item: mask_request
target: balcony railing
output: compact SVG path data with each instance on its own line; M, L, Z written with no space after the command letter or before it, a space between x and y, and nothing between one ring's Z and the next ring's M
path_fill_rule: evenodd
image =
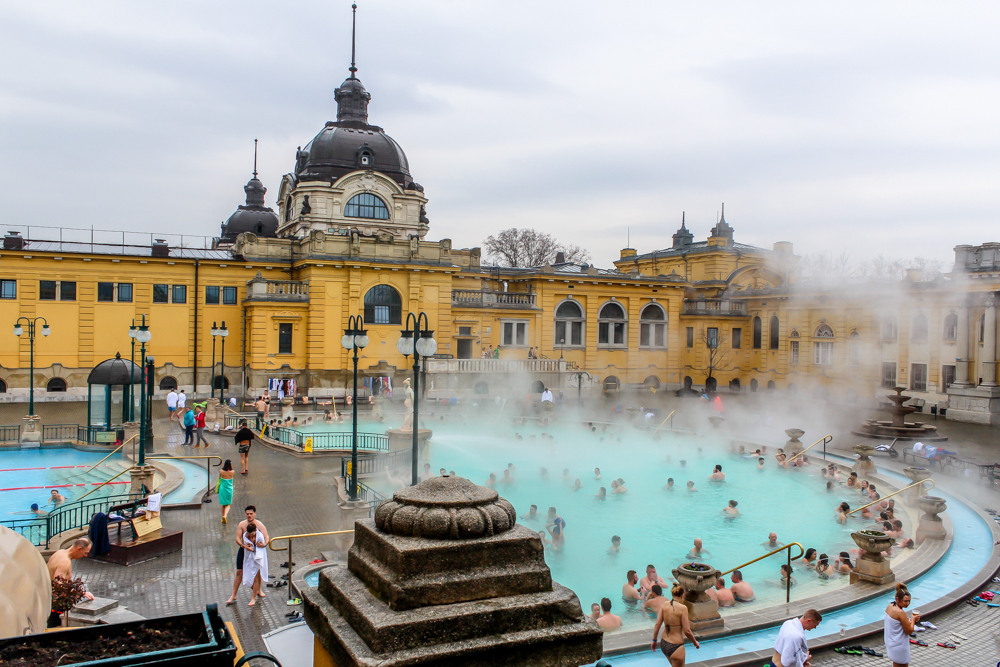
M566 360L554 359L432 359L426 359L428 373L504 373L527 372L555 372L566 371Z
M722 299L693 299L684 301L681 315L706 315L744 317L749 315L744 301L733 301Z
M469 290L457 289L452 291L452 307L491 307L517 309L536 309L536 292L509 292L486 290Z
M248 287L247 300L266 301L299 302L309 302L309 288L308 281L281 281L263 279L258 271L258 276L247 283Z

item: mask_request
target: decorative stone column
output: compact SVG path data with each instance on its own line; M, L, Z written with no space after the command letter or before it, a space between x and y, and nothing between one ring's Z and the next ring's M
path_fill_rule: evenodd
M954 386L963 387L971 386L969 379L969 309L967 299L963 296L960 300L957 317L956 364L956 374Z
M155 468L150 465L145 465L139 466L137 465L132 467L130 471L131 483L130 494L140 494L144 493L143 486L151 493L154 489L154 480Z
M995 293L991 293L985 296L986 307L984 324L982 370L983 387L997 387L996 376L996 302L997 298Z
M575 593L552 581L540 540L534 532L516 524L516 510L494 491L457 477L436 477L399 491L377 510L375 520L365 519L355 523L355 541L349 552L347 567L333 566L321 570L319 586L303 590L305 620L315 636L314 663L319 666L364 667L460 667L514 665L575 666L600 660L603 650L602 631L584 614Z
M294 418L294 398L287 396L281 399L281 419L283 420L291 418Z
M889 561L880 554L891 547L895 539L879 531L871 531L865 530L852 533L852 538L860 549L864 552L858 560L850 575L850 583L865 581L880 585L884 585L895 581L895 576L891 569Z
M854 451L860 456L852 468L852 472L857 472L859 476L866 476L870 474L874 474L876 470L875 466L869 455L875 451L875 446L859 444L853 447Z
M349 530L353 529L357 521L368 519L370 511L367 501L360 500L354 501L346 500L338 503L338 511L339 515L337 530ZM340 556L346 556L354 543L354 534L349 534L335 536L335 549Z
M920 482L931 478L932 472L927 468L916 466L904 468L904 473L913 483ZM911 507L916 507L920 498L926 495L926 491L923 484L919 485L907 490L903 494L903 498L907 505Z
M689 619L692 630L702 635L710 634L723 631L724 627L723 620L718 610L718 602L707 595L706 591L714 587L719 575L719 571L713 567L702 563L685 563L672 571L673 576L685 590L683 602L689 611Z
M40 427L40 418L36 415L28 415L23 418L24 424L24 428L21 434L21 447L39 447L42 439L42 435Z
M928 496L921 496L918 502L919 507L924 513L920 518L914 541L918 546L926 539L934 539L941 540L945 539L946 535L942 520L938 515L947 509L946 501L940 497Z
M389 439L389 448L392 452L412 449L412 440L413 434L412 430L394 429L389 429L385 432ZM427 447L433 432L432 429L420 428L418 432L418 460L425 460L429 458Z
M798 439L805 433L803 430L793 428L785 430L786 435L790 438L785 445L785 450L786 458L790 458L802 452L803 448L801 441Z

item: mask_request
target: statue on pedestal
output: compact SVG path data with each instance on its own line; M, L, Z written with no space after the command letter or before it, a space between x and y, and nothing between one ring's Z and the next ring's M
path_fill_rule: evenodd
M404 420L400 430L413 430L413 409L414 393L410 385L410 379L406 378L403 383L405 399L404 401L405 411Z

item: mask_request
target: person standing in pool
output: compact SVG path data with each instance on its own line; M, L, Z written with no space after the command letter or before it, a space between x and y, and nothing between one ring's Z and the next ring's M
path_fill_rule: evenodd
M716 465L712 474L708 478L709 481L716 481L718 482L725 481L725 475L722 471L722 465Z
M740 514L739 510L737 508L738 502L735 500L730 500L727 507L725 507L721 512L729 518L734 518Z
M231 507L233 496L233 488L235 473L231 460L226 459L220 472L217 488L221 510L221 523L228 524L227 517Z
M532 520L537 521L540 516L537 511L537 505L533 504L529 506L530 508L528 513L519 517L523 520Z
M751 585L744 581L740 570L734 570L732 574L732 585L730 589L736 601L745 602L749 602L755 600L755 595Z
M640 582L640 588L643 594L648 594L651 590L653 584L658 584L662 586L668 586L668 583L659 576L654 565L652 564L648 564L646 570L646 575Z
M634 602L642 599L643 597L641 593L634 587L639 581L635 570L629 570L627 573L627 583L622 586L622 598L627 602Z
M663 654L669 660L671 667L683 667L686 661L685 636L691 640L696 649L700 649L700 644L691 629L688 614L688 609L682 601L685 592L682 586L675 584L671 590L671 600L667 603L663 604L657 614L651 646L651 650L656 651L658 643ZM660 636L660 626L665 626L662 638Z
M597 620L597 624L605 631L620 628L622 624L622 618L611 613L612 605L610 599L605 597L601 602L602 614Z
M667 601L666 597L663 596L663 588L658 584L654 584L651 589L650 593L643 605L644 608L656 614Z
M696 489L693 481L688 481L687 484L687 488L688 492L697 492L698 490Z
M602 500L605 500L607 496L607 492L605 487L600 487L597 494L596 493L595 497Z
M695 538L693 542L693 548L687 555L688 558L695 559L706 559L711 558L710 552L703 548L703 541L699 538Z
M668 479L666 484L663 488L663 490L669 491L673 491L674 489L674 480L672 477Z
M595 480L600 480L601 478L601 473L599 468L595 468L594 470L595 476Z
M611 539L612 546L608 549L608 554L611 555L617 554L620 550L621 540L620 536L614 535Z
M66 498L62 495L56 489L52 489L51 494L50 501L53 506L56 506L64 502L65 502Z

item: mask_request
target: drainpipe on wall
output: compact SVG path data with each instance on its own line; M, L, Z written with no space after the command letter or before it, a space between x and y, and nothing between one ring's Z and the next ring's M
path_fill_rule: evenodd
M242 350L242 362L241 360L242 376L241 380L242 386L242 391L244 399L247 397L246 372L246 359L247 337L247 308L245 305L243 309L242 328L242 340L241 344Z
M194 263L195 274L194 275L194 293L193 297L194 303L194 322L193 369L194 384L192 394L192 402L197 394L198 365L199 322L198 317L199 281L199 260L195 258Z

